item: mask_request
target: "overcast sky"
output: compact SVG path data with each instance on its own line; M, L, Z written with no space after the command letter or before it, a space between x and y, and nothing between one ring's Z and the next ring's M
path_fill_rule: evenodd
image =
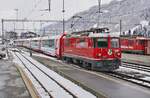
M17 13L15 9L18 9L18 18L21 19L26 19L24 18L31 19L39 19L44 20L42 19L49 20L62 20L62 1L64 0L51 0L51 10L50 12L46 11L43 11L41 10L48 9L48 0L0 0L0 21L3 17L3 19L16 19L17 15ZM65 10L66 10L65 14L65 18L66 20L68 19L76 13L79 12L86 10L93 6L98 5L98 0L65 0ZM14 24L15 23L5 23L4 26L6 30L6 31L13 30L16 26L16 28L23 27L21 24L15 24L15 27ZM36 25L37 29L39 25L40 27L40 24L33 24L35 25L34 27L32 22L31 24L25 24L24 26L25 28L29 28L32 27L32 30ZM108 4L108 3L113 0L102 0L102 4ZM1 22L0 24L0 36L2 31L1 26ZM44 25L46 25L45 23Z
M64 0L51 0L51 12L39 11L48 8L48 0L0 0L0 18L16 18L16 11L13 9L19 9L19 18L37 19L61 19L62 17L62 1ZM93 6L98 4L98 0L65 0L65 8L66 12L65 13L65 17L68 18L72 16L74 14L81 11L86 10ZM108 3L112 0L102 0L102 3Z

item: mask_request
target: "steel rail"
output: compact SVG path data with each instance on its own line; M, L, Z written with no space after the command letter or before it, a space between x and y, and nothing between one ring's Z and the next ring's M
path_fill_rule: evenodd
M79 98L71 92L62 85L57 81L51 77L45 72L32 62L22 54L20 52L21 55L33 65L46 75L48 77L54 81L56 83L67 92L71 95L74 97L72 98ZM45 67L46 67L46 66L45 65Z
M114 77L127 81L141 86L145 87L150 89L150 83L150 81L145 80L143 79L137 78L133 76L125 74L118 72L103 72L104 74ZM146 83L149 84L149 85L144 84L142 83Z
M50 97L51 98L53 98L49 92L43 85L36 77L29 69L26 65L19 57L16 53L15 51L14 53L24 66L30 73L34 78L40 85L45 91L46 92L47 92Z
M149 66L147 65L134 63L129 62L125 62L123 61L121 66L124 67L138 70L148 72L150 72L150 64Z

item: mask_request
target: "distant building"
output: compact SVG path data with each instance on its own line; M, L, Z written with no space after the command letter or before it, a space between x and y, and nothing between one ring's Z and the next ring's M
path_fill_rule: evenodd
M32 32L23 32L25 33L21 33L20 38L29 38L38 37L38 35L36 33Z
M4 39L8 40L13 39L17 39L17 33L13 31L8 31L10 32L5 32Z

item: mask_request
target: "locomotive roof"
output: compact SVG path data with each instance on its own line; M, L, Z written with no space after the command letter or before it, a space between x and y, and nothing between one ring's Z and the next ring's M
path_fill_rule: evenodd
M70 36L67 37L79 37L83 36L92 37L109 37L107 36L114 37L119 37L120 35L115 33L114 35L114 33L110 33L108 28L92 28L89 30L87 30L75 32L71 33Z
M121 39L131 39L144 40L150 40L150 38L138 36L132 36L128 37L121 37Z
M57 39L61 37L61 35L54 35L56 36L51 36L41 37L41 40L52 39Z
M110 33L108 31L110 30L107 28L90 28L92 29L81 31L73 32L70 34L75 34L87 32L91 32L100 33L101 32ZM106 32L106 31L107 31L108 32Z
M57 39L61 37L63 35L54 35L56 36L51 36L39 37L34 38L22 39L18 39L13 41L25 41L36 40L34 41L38 40L42 40L53 39Z
M109 37L107 36L114 37L120 37L120 35L115 33L91 33L90 32L89 37Z

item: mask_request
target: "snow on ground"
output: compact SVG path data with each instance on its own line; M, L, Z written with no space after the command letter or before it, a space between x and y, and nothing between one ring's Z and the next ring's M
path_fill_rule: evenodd
M46 93L42 87L40 85L31 74L23 65L22 63L14 53L15 52L11 52L11 51L9 52L13 55L14 59L13 62L19 65L23 70L28 77L31 81L36 90L40 97L41 98L49 98L48 94L46 94Z
M148 26L149 25L149 21L144 20L139 23L143 26Z
M71 80L66 79L55 72L42 65L42 64L28 56L27 57L25 53L24 56L25 56L32 61L32 63L36 64L37 66L43 70L51 77L62 85L75 95L79 97L77 98L97 98L95 96L90 93L86 91L82 88L70 81Z
M18 53L17 54L21 60L23 60L26 65L32 73L42 84L49 92L50 90L50 94L55 98L61 98L63 96L65 98L72 98L72 96L70 94L66 93L66 91L62 88L55 82L50 78L47 76L41 71L36 67L34 66ZM42 69L42 66L45 66L43 65L42 64L39 68L41 67ZM38 66L38 63L35 64ZM30 60L33 58L29 58ZM29 56L24 55L27 57ZM34 61L33 59L32 61ZM51 74L50 72L49 74Z
M119 69L117 69L117 71L128 72L135 72L145 75L145 77L143 78L141 78L149 81L150 81L150 73L148 72L138 70L129 68L121 67L121 65Z
M140 74L145 76L144 77L140 78L148 81L150 81L150 73L148 72L146 72L134 69L122 67L121 67L116 71L126 72L133 73L131 72L135 73L133 72L138 73ZM144 85L150 86L150 84L148 83L143 82L132 79L129 79L135 82L140 83Z
M45 72L56 81L71 92L72 93L78 97L79 98L96 98L96 96L95 96L89 92L80 87L72 82L70 80L66 79L55 72L46 67L37 61L33 59L30 56L29 58L29 53L25 52L22 53L24 53L23 55L29 59L33 63L38 67L44 71ZM58 87L52 85L52 83L50 83L51 81L46 78L43 74L36 70L33 70L37 73L34 75L39 76L36 78L39 78L44 84L44 85L49 87L50 85L52 86L48 89L56 88L57 90L55 91L59 92L62 91L57 89ZM34 55L51 59L56 60L56 59L51 57L40 54L32 54ZM14 59L15 57L14 62L15 62L19 65L22 65L17 59L14 54ZM35 79L33 79L33 78L27 71L26 69L26 71L28 74L31 80L35 81ZM29 63L27 64L30 69L33 68L32 65L30 65ZM46 82L46 80L49 81L49 82ZM37 83L33 84L35 85L36 84L37 86ZM55 92L54 96L56 94ZM22 67L24 68L23 65ZM61 96L63 96L62 94ZM60 96L58 97L60 98ZM65 98L67 98L66 96ZM25 62L25 59L24 60Z

